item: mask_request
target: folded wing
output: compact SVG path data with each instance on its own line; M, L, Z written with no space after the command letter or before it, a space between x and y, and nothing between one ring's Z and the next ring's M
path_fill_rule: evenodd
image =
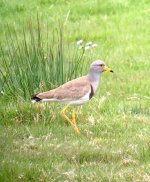
M37 98L42 99L60 99L58 100L67 99L71 99L75 100L80 98L84 96L86 94L90 92L91 88L90 82L89 81L87 77L88 76L84 76L70 81L66 83L55 89L45 92L40 93L36 95Z

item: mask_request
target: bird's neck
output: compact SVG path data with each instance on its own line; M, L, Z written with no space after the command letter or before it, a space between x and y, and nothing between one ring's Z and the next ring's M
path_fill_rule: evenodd
M100 75L99 73L95 72L89 71L88 76L90 82L91 82L94 92L95 93L97 89L99 83Z

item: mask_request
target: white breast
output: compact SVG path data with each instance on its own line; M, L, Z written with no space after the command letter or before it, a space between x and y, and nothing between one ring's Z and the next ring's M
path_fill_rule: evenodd
M99 84L99 79L98 81L94 81L91 83L93 88L94 93L95 93L97 89Z

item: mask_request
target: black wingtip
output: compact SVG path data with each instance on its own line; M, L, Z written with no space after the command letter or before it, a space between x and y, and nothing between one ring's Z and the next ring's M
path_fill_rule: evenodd
M37 93L35 96L34 94L31 98L32 101L34 102L38 102L42 100L42 99L37 96Z

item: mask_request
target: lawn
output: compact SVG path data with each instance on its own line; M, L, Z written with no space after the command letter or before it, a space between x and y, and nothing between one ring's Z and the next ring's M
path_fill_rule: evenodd
M33 181L37 182L62 181L70 181L123 182L127 181L142 182L150 182L150 35L150 0L105 0L85 0L81 1L65 0L39 0L35 1L27 0L0 0L0 36L1 42L0 61L1 79L0 87L1 91L0 100L0 182L24 182ZM76 134L70 125L63 119L59 113L64 106L57 103L38 103L32 104L30 101L30 93L37 91L42 91L48 88L52 88L69 79L87 73L90 63L96 59L101 59L114 70L114 74L110 74L102 73L100 86L94 98L85 105L78 108L77 122L81 132L81 135ZM47 54L45 59L45 47L37 49L35 55L29 55L26 60L27 52L22 48L25 33L28 39L31 32L29 26L31 23L33 29L37 30L37 21L40 21L40 29L43 36L43 44L46 40L46 31L48 26L51 33L57 30L58 26L63 34L63 44L64 49L53 50L54 60L59 60L59 62L55 61L55 74L51 77L52 70L48 62L45 63L47 70L38 63L42 60L46 60L51 61ZM92 41L98 45L94 51L86 50L81 60L80 56L76 56L78 48L75 42L82 39L86 42ZM34 72L37 83L29 82L30 78L33 78L25 68L27 59L29 64L34 60L36 64L29 65L35 67L38 71ZM76 59L80 60L79 67L73 75L68 76L68 70L67 66L75 63ZM5 74L5 61L14 69L9 69L12 80L6 77L4 83L2 78ZM12 46L19 46L19 54L10 54L16 49ZM63 65L67 73L57 69ZM13 40L18 40L16 45ZM64 26L61 30L60 24ZM50 33L52 39L54 34ZM20 74L22 80L19 82ZM58 58L56 53L60 53ZM14 96L11 91L15 92Z

